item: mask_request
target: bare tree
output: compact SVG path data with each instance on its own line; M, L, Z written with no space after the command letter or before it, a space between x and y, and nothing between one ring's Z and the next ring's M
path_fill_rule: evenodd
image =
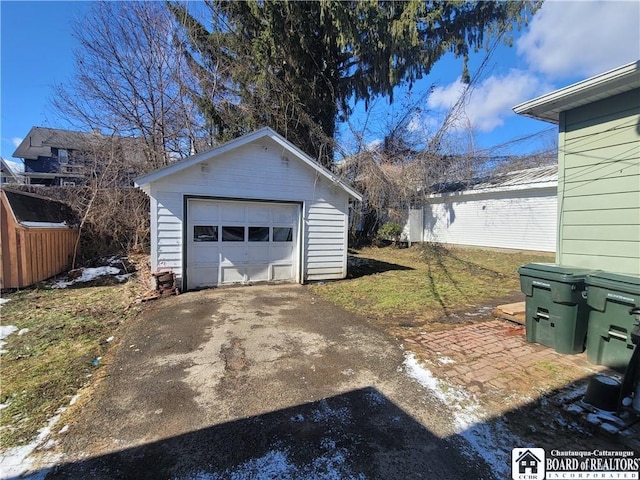
M353 224L359 227L361 235L373 239L378 228L387 222L404 223L408 209L413 205L420 205L428 201L429 195L453 184L464 186L481 176L554 163L555 157L550 149L546 148L534 154L525 156L501 155L499 148L484 150L476 149L473 128L465 113L465 107L472 93L486 73L490 58L502 37L501 33L496 35L489 47L479 67L469 79L456 103L451 107L437 126L433 126L431 113L424 108L433 88L407 97L399 114L394 116L387 122L380 142L374 146L364 145L365 131L368 121L364 122L363 131L358 131L353 125L349 125L358 142L355 154L347 156L341 164L341 173L364 193L364 204L359 216Z
M56 86L53 104L61 114L85 129L95 129L104 133L136 137L142 139L148 170L161 166L192 152L192 148L206 135L197 107L191 100L190 93L195 84L182 54L183 47L175 35L175 21L162 2L95 2L87 16L74 24L74 34L80 43L75 55L76 71L72 82Z

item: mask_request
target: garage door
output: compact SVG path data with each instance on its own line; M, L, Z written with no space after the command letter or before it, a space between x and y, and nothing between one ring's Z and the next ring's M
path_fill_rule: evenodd
M188 203L187 220L188 224L187 281L189 289L225 284L243 283L267 281L296 281L298 277L299 248L298 241L299 206L295 204L267 203L189 199Z

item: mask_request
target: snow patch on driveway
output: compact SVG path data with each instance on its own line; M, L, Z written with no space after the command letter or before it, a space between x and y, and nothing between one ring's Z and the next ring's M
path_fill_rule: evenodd
M407 351L403 365L408 376L414 379L432 393L450 409L453 417L456 433L467 441L474 450L463 452L469 456L479 455L484 459L498 478L509 478L511 473L510 466L511 451L514 447L527 447L517 436L510 433L506 424L501 420L490 420L489 416L474 395L460 387L437 377L417 359L413 353Z
M327 447L333 447L330 453L316 457L310 465L297 466L291 459L288 450L273 450L258 458L249 460L232 470L228 470L218 473L199 472L183 480L290 480L305 478L319 480L367 480L363 474L353 474L346 465L347 459L347 451L343 448L335 449L335 444L328 444Z

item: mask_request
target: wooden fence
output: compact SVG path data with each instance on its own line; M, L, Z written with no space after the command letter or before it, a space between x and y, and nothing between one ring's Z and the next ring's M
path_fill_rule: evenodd
M54 276L70 268L75 243L78 237L78 228L70 228L25 227L12 221L10 216L2 215L0 235L2 272L0 279L0 288L4 289L25 287Z

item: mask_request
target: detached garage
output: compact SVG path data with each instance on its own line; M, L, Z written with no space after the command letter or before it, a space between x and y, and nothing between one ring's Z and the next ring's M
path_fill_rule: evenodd
M172 269L185 290L228 284L274 281L303 283L307 281L345 278L347 271L347 245L350 202L362 200L361 195L271 129L264 128L141 177L135 183L151 198L151 270Z
M487 247L554 252L556 248L557 226L557 165L551 165L524 170L514 171L491 177L475 179L467 184L444 185L440 193L433 194L421 208L411 210L405 232L409 232L408 240L414 242L429 242Z

